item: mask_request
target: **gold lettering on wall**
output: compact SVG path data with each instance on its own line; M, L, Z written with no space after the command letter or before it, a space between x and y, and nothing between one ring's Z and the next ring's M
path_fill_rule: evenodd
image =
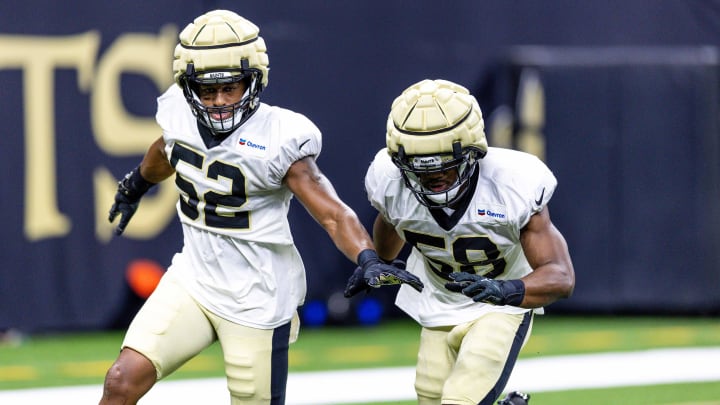
M517 138L517 149L533 154L542 160L545 160L546 154L545 148L546 144L543 128L545 123L545 99L544 90L538 72L533 69L527 68L522 71L519 82L517 102L518 129Z
M85 33L66 37L22 36L0 35L0 68L22 69L23 76L25 152L24 233L29 240L35 240L66 235L71 230L71 220L59 211L57 195L54 104L56 99L54 92L54 70L58 68L71 68L77 71L79 89L85 92L89 90L100 38L98 32L90 31Z
M143 34L126 34L118 38L108 49L99 63L91 99L91 114L93 133L98 146L108 155L121 156L138 155L138 163L150 144L162 134L153 117L139 117L128 113L124 107L121 90L121 73L133 73L145 75L152 80L161 94L172 82L172 67L173 52L177 39L177 29L172 26L165 26L158 36ZM149 239L160 233L174 217L177 194L173 181L165 181L156 187L156 191L144 197L138 210L123 234L123 237ZM118 180L106 168L98 168L94 171L93 180L95 195L95 229L97 238L103 242L111 239L114 226L107 221L108 212L113 202Z
M161 94L172 82L172 63L174 46L177 40L176 30L171 27L164 27L158 36L143 34L125 34L117 39L107 50L99 62L91 96L91 116L93 133L98 146L108 155L125 156L142 154L147 148L161 133L153 117L138 117L127 112L124 106L121 90L121 73L141 74L153 80Z
M175 215L175 204L179 198L173 180L168 180L155 187L143 198L137 211L123 234L123 238L150 239L162 232ZM108 213L114 201L118 180L106 168L98 168L93 172L94 196L96 211L96 237L103 242L109 241L113 236L113 230L119 220L119 216L113 225L108 220Z
M93 132L93 138L103 152L111 156L137 156L139 162L147 148L162 133L152 117L141 117L130 114L124 107L121 90L121 75L128 72L148 76L161 94L172 82L172 58L178 30L173 26L162 27L158 35L130 33L119 36L98 60L100 33L95 31L66 36L0 35L0 69L18 69L22 71L25 154L24 189L24 236L31 241L67 236L72 228L72 220L59 210L57 190L61 185L56 175L58 160L56 145L55 105L58 101L55 93L55 69L73 69L77 75L77 85L81 92L90 94L90 109L88 116ZM177 194L172 181L166 181L144 198L138 211L123 236L146 239L154 237L164 229L174 216ZM97 167L92 175L93 190L86 190L94 196L96 237L104 242L111 239L113 226L108 221L107 214L113 201L118 180L105 167ZM85 141L85 137L76 134L78 141ZM89 198L81 193L76 193L78 198Z

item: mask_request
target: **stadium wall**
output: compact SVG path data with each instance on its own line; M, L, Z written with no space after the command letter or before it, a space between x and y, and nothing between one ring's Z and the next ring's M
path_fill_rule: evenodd
M177 34L193 17L211 8L231 8L258 24L269 48L271 73L263 101L296 110L312 118L324 133L324 149L318 161L341 195L370 227L374 213L364 197L362 178L372 156L383 146L385 121L391 100L410 84L425 78L444 78L464 84L475 92L487 117L489 142L541 154L558 176L561 185L550 206L558 227L566 234L576 265L578 284L574 297L550 308L558 312L718 313L720 307L718 180L718 39L720 35L720 2L714 1L505 2L501 1L408 2L402 1L327 2L318 0L291 2L172 1L72 2L8 0L0 3L0 115L4 124L0 163L6 189L0 202L3 246L0 251L0 327L32 331L123 327L142 300L129 290L125 271L139 259L167 266L182 240L174 209L175 195L171 181L148 194L123 238L114 237L106 218L117 179L139 162L145 149L160 133L153 121L155 99L171 82L171 60ZM308 270L308 301L324 306L342 289L353 265L337 252L320 227L296 204L290 212L294 233ZM390 292L374 294L385 314L394 315ZM354 317L350 311L337 316Z

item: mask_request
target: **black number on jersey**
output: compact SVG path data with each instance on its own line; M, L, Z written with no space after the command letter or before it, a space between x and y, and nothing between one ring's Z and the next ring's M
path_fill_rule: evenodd
M497 246L488 236L482 235L456 238L448 249L445 242L445 238L432 235L418 233L408 230L403 230L405 240L420 252L436 274L442 278L449 279L448 274L453 272L459 266L458 271L481 274L488 278L494 278L500 275L505 271L506 263ZM451 263L429 257L429 252L442 250L450 255Z
M230 189L225 193L220 193L213 191L206 192L202 197L198 195L196 187L191 180L183 177L178 173L175 180L176 184L181 191L180 200L181 212L192 220L197 220L200 216L199 205L200 201L204 201L203 214L205 225L218 228L249 229L249 211L238 211L247 201L245 187L246 179L240 168L220 161L213 161L208 167L205 176L209 179L217 181L222 177L230 180ZM172 166L176 167L179 161L184 162L202 172L205 156L182 145L175 143L172 150L170 161ZM218 214L218 207L226 208L226 213Z

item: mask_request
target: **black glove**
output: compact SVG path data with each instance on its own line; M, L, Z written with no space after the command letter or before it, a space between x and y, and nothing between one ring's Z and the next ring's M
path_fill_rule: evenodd
M359 254L357 262L359 266L355 269L348 281L344 293L345 298L349 298L362 291L370 291L370 288L377 288L384 285L394 285L404 283L408 284L419 292L421 292L424 286L422 282L419 278L405 270L405 263L397 259L390 264L384 263L378 256L376 252L370 249L366 249Z
M522 303L525 293L525 284L520 280L497 280L491 279L475 274L464 272L456 272L449 275L452 281L445 284L445 288L451 291L461 293L471 298L476 302L482 302L497 305L507 305L518 306Z
M509 393L505 398L497 402L497 405L527 405L530 399L530 395L518 391L514 391Z
M367 283L364 278L364 270L362 267L358 266L354 271L347 283L345 291L345 297L349 298L355 295L360 291L364 291L368 294L371 290L371 287ZM406 264L403 260L396 259L389 263L383 260L384 263L395 267L403 270L406 268Z
M362 267L358 266L348 280L344 291L344 295L347 299L351 297L362 291L369 293L372 288L364 281L364 272Z
M115 197L115 201L110 210L108 219L112 223L120 213L121 217L115 231L116 236L122 234L138 207L141 198L155 183L147 182L140 174L140 165L133 170L126 174L123 179L118 182L118 188Z

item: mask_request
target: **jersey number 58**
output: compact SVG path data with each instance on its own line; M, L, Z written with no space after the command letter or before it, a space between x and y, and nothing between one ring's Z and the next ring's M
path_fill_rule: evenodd
M406 241L419 251L429 263L432 270L439 276L449 280L448 274L457 270L482 275L488 278L494 278L505 272L506 262L496 244L487 236L481 235L462 237L455 239L448 248L445 238L441 237L404 230L403 233ZM451 264L432 257L432 251L442 250L445 256L451 254Z

